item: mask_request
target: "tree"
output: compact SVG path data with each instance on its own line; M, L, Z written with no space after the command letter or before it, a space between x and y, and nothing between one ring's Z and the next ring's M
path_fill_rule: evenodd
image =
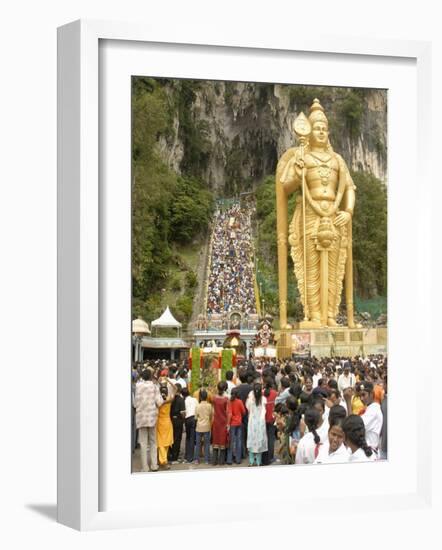
M171 201L169 213L170 215L170 228L176 242L185 244L191 241L193 237L207 227L209 221L213 210L213 196L208 190L204 188L200 182L194 178L188 177L178 177L176 182L173 201Z
M206 230L213 208L212 194L195 178L179 176L168 167L159 153L158 144L160 137L167 138L171 125L173 107L161 80L140 77L133 79L132 98L132 259L132 278L133 314L149 318L155 315L161 302L162 289L168 287L167 280L174 268L178 254L173 249L178 245L189 243L197 236ZM178 305L181 317L186 321L190 318L192 311L192 296L184 296ZM175 292L180 293L176 282L173 286Z
M352 174L356 188L356 203L353 221L353 243L354 281L356 293L363 298L370 298L378 296L385 296L387 291L387 191L382 182L372 175L362 172L354 172Z

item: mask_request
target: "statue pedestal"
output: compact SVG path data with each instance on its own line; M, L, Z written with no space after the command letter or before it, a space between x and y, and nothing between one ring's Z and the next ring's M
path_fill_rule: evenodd
M336 327L283 329L276 332L275 337L277 341L277 355L278 359L288 358L297 355L303 356L308 355L318 357L349 356L375 354L379 353L387 354L387 327L367 328L351 328L338 326Z
M305 321L303 320L296 324L298 325L301 330L319 329L323 328L320 322L309 321ZM297 328L299 328L298 327L294 327Z

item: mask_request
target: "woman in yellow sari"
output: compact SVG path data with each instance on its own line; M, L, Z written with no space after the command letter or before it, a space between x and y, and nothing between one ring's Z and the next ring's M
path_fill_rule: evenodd
M160 381L160 391L163 396L167 396L165 402L160 406L158 415L157 426L157 434L158 462L160 467L166 469L170 469L170 465L168 463L168 454L169 448L173 443L173 427L170 415L171 404L175 391L174 387L167 378Z

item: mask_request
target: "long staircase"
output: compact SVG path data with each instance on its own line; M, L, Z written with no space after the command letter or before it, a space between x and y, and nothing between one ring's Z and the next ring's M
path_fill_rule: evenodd
M245 319L251 319L255 325L259 312L259 300L258 287L256 283L252 226L252 219L254 204L249 202L242 206L239 200L230 200L229 203L219 203L214 216L209 245L208 258L205 282L204 311L200 311L199 319L204 318L209 325L219 326L220 322L225 326L225 319L230 317L233 312L238 313Z

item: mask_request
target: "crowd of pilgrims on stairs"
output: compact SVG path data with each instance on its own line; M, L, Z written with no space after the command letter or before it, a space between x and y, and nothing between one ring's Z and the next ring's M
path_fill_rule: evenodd
M224 210L218 209L215 213L211 244L210 268L208 284L207 305L207 315L227 313L233 311L239 311L246 314L256 314L256 301L254 281L253 247L252 238L252 226L251 221L255 207L252 203L243 209L237 201L231 206Z

